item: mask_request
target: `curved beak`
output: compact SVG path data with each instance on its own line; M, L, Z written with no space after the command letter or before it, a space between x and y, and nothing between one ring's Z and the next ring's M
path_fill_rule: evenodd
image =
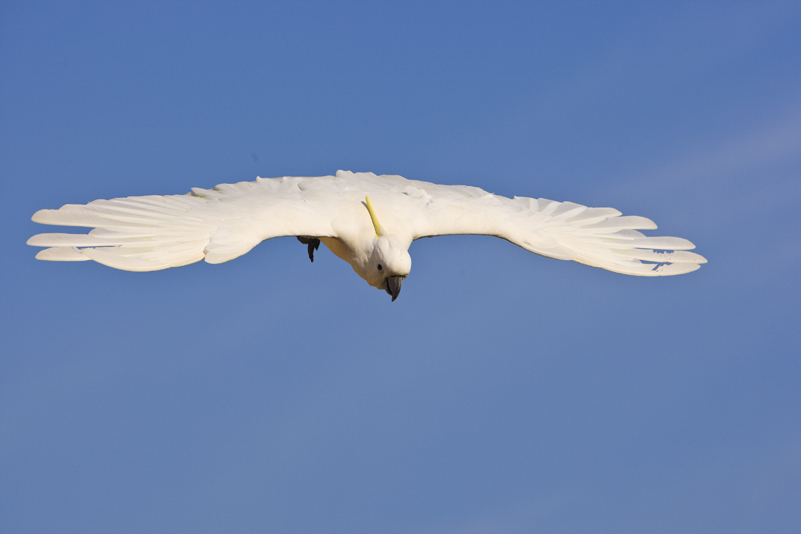
M385 289L388 294L392 296L393 303L398 296L401 290L402 282L404 277L400 276L394 276L386 278L386 285Z

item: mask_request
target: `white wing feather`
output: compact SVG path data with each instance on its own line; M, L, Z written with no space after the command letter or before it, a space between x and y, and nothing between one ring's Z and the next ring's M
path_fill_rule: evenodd
M659 276L680 274L696 270L706 259L689 251L695 245L684 239L672 237L648 237L637 230L656 229L655 223L643 217L625 216L613 208L590 208L574 203L522 197L508 198L494 195L476 187L440 185L391 176L339 171L336 176L309 178L288 177L220 185L210 190L196 188L188 195L148 196L93 201L86 205L67 205L57 210L39 210L32 218L37 223L94 228L87 234L46 233L31 237L28 244L47 248L36 255L38 259L57 261L82 261L90 259L122 270L149 271L184 265L204 259L210 263L220 263L241 256L263 240L280 236L346 237L355 232L354 219L369 228L369 218L361 203L369 194L384 227L408 243L417 238L454 234L480 234L500 237L534 253L556 259L569 260L625 274L643 276Z
M330 221L310 207L301 195L298 185L303 179L293 178L267 180L259 178L254 182L220 185L210 190L196 188L188 195L146 196L93 201L86 205L66 205L57 210L40 210L32 217L35 222L54 225L94 227L88 234L47 233L33 236L27 244L48 248L36 254L38 259L57 261L81 261L90 259L115 268L133 271L150 271L185 265L203 259L210 263L222 263L246 253L264 239L285 235L332 236Z
M496 236L507 240L531 252L556 259L568 260L624 274L642 276L660 276L681 274L697 270L706 260L701 255L686 251L695 248L689 240L673 237L649 237L638 231L655 229L656 225L649 219L637 216L621 216L620 212L612 208L591 208L570 202L561 202L523 197L508 198L494 195L475 187L434 185L423 182L414 182L415 186L424 192L426 199L426 214L418 223L416 238L453 234L479 234Z

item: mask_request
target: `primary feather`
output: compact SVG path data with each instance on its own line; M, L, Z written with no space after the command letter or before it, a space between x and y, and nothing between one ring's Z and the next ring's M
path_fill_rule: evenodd
M706 259L689 251L695 245L679 237L649 237L638 231L656 229L656 225L645 217L625 216L613 208L591 208L572 203L522 197L509 198L494 195L476 187L440 185L391 176L340 171L334 176L308 178L287 177L219 185L210 190L195 188L187 195L145 196L93 201L85 205L66 205L57 210L40 210L32 217L36 223L94 228L87 234L46 233L33 236L27 244L46 248L37 254L38 259L56 261L92 260L115 268L134 271L150 271L185 265L202 259L210 263L223 263L244 254L263 240L281 236L300 236L320 239L372 285L385 289L387 276L405 277L409 272L381 273L377 279L373 270L383 270L374 259L379 228L373 228L364 200L368 195L394 246L407 249L414 239L452 234L480 234L500 237L534 253L556 259L569 260L620 273L641 276L662 276L686 273L697 269Z

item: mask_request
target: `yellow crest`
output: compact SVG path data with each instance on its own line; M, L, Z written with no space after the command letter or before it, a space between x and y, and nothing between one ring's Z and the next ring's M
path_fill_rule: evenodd
M366 206L370 215L376 233L376 237L381 237L384 233L383 229L372 206L370 199L368 194L366 197Z

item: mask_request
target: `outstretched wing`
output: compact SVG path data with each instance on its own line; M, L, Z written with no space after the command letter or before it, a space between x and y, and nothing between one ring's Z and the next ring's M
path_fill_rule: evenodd
M94 228L88 234L48 233L35 235L28 241L28 245L48 247L37 254L37 259L57 261L76 261L93 260L115 268L132 271L150 271L185 265L203 259L210 263L222 263L246 253L261 241L274 237L299 235L318 236L334 236L331 224L331 215L320 202L320 194L304 194L304 182L309 179L288 177L220 185L210 190L194 188L192 193L184 195L145 196L93 201L85 205L66 205L57 210L39 210L32 218L35 222L54 225L89 227Z
M696 270L706 259L689 251L695 246L684 238L647 236L638 231L657 228L648 218L622 215L613 208L590 208L572 203L522 197L512 199L494 195L475 187L438 185L398 177L340 171L336 177L305 178L289 177L219 185L210 191L196 188L188 195L151 196L98 200L85 205L67 205L58 210L40 210L32 218L37 223L94 228L87 234L42 233L31 238L28 244L47 248L36 255L38 259L60 261L92 260L123 270L148 271L189 264L203 259L210 263L221 263L240 256L265 239L282 236L341 237L336 230L349 234L361 224L369 235L371 227L360 203L370 193L384 226L410 243L413 239L452 234L480 234L501 237L532 252L556 259L570 260L616 272L642 276L676 275Z
M448 186L412 181L418 197L426 206L416 214L414 239L439 235L476 234L496 236L507 240L527 250L546 257L572 261L624 274L642 276L662 276L682 274L696 270L707 260L700 255L687 251L696 247L690 241L675 237L649 237L638 230L651 230L657 227L650 219L637 216L622 216L618 210L611 208L591 208L573 203L523 197L508 198L491 194L478 188L465 186Z

